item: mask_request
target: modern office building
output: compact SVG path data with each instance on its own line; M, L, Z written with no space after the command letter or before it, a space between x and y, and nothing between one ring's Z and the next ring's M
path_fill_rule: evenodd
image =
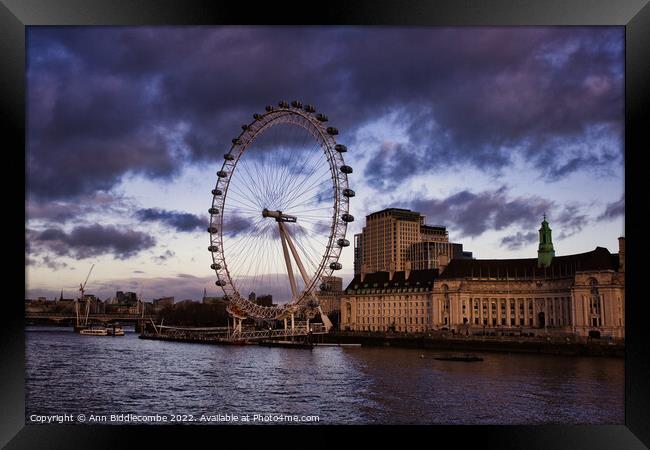
M471 258L471 253L463 252L461 244L450 244L446 227L438 225L425 225L425 216L411 210L398 208L388 208L366 216L366 224L361 233L354 236L355 274L368 273L383 271L423 270L444 267L452 258Z

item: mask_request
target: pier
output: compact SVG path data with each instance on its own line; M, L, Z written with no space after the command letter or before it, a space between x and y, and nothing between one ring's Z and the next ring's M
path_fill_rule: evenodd
M327 333L325 325L318 323L297 322L292 328L268 329L238 329L227 327L188 327L157 325L150 321L139 337L145 339L228 345L240 345L264 343L288 342L303 343L311 340L311 336L318 335L323 335Z

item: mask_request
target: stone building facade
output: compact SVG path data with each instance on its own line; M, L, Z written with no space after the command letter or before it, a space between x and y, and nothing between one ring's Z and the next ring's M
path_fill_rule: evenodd
M341 330L365 331L424 332L432 328L434 311L433 304L433 283L438 272L437 269L388 272L380 272L356 275L348 286L341 300L341 321L340 326Z
M442 272L438 269L357 274L347 287L341 301L341 330L374 331L419 332L440 329L446 329L465 334L478 334L496 330L505 333L522 333L589 336L594 334L622 339L625 335L625 277L624 238L619 238L619 254L611 254L606 248L598 247L591 252L555 257L550 241L550 229L543 222L540 243L541 252L538 258L494 260L452 259Z

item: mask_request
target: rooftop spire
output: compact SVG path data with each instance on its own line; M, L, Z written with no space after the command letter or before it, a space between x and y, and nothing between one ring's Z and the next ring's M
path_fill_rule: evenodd
M538 264L538 267L549 267L554 256L554 249L552 241L552 232L546 219L546 215L544 212L544 218L541 224L541 228L539 230Z

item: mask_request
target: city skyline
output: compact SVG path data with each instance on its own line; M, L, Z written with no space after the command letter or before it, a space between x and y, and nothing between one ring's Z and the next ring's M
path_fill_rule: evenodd
M618 236L624 236L623 147L623 29L614 27L454 28L411 29L347 27L185 27L153 28L29 28L28 34L27 246L27 297L54 296L77 288L94 262L97 266L88 286L88 293L136 291L148 299L172 294L180 299L219 294L207 249L210 196L223 155L239 128L267 105L296 99L314 104L341 131L337 140L350 148L345 159L355 170L349 181L358 194L349 207L356 220L348 230L348 240L363 227L366 214L390 207L404 207L423 213L428 223L446 225L451 241L460 243L477 258L535 257L540 218L547 213L558 255L589 251L600 245L616 252ZM353 277L353 250L349 246L342 254L344 285Z

